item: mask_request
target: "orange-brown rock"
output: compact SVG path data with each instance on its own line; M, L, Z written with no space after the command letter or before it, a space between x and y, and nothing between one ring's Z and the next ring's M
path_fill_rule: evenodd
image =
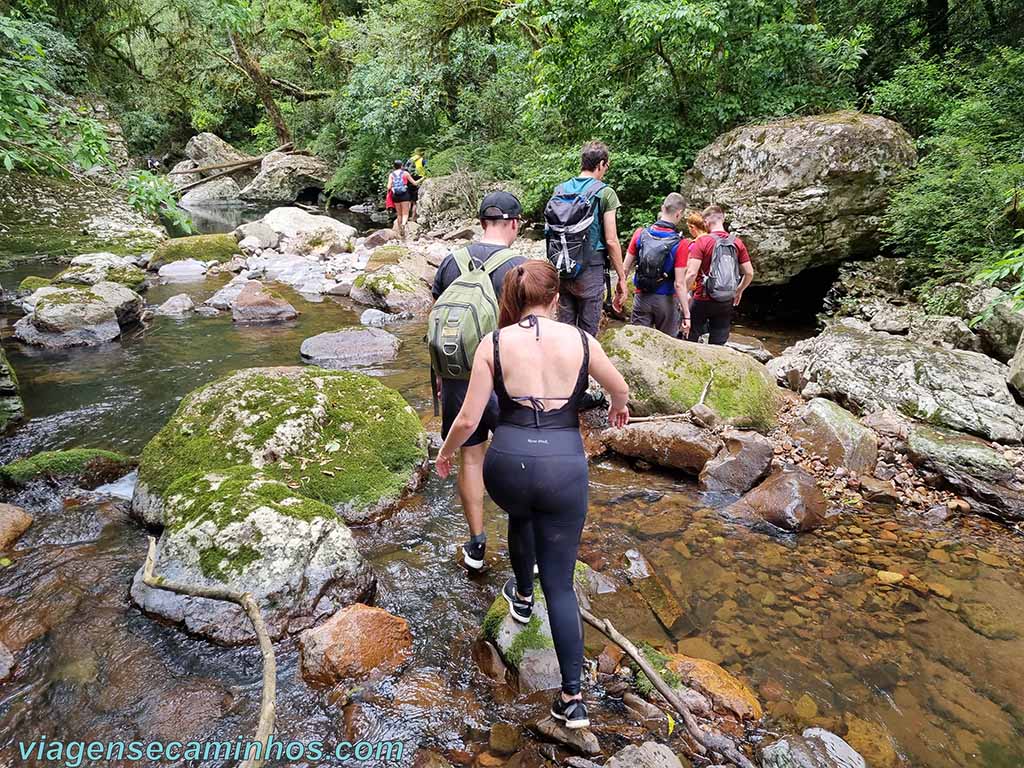
M20 507L0 502L0 551L9 549L32 524L33 518Z
M725 513L731 516L752 521L761 520L785 531L804 532L820 527L824 523L827 506L826 501L814 477L801 468L790 466L774 473L735 503L726 508Z
M730 713L740 719L758 720L764 715L761 706L756 696L747 685L713 662L679 654L670 656L665 668L679 676L683 683L708 697L711 701L715 710L725 713Z
M308 683L323 685L331 685L341 680L362 679L375 674L386 674L399 668L409 656L412 644L412 635L406 620L395 616L382 609L357 603L341 609L321 625L304 631L299 636L302 673Z
M605 441L608 447L620 454L645 460L661 466L680 470L692 475L698 475L704 467L722 448L722 442L712 433L684 420L663 420L628 425L624 428L607 431Z

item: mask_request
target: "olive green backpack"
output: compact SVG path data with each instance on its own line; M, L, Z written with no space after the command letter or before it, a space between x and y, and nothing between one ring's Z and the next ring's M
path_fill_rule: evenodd
M446 288L429 313L427 336L431 360L432 378L438 376L449 379L469 379L476 350L483 337L498 328L499 304L491 279L492 273L513 258L515 254L506 248L495 252L481 266L473 260L466 246L453 251L452 255L460 271L459 276Z

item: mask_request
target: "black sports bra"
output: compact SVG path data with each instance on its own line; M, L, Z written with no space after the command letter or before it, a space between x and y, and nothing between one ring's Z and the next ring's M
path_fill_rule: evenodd
M573 392L567 397L511 396L505 388L499 350L499 329L493 332L494 354L494 388L499 404L499 424L505 424L542 429L576 428L579 424L578 417L580 402L588 387L589 361L589 343L585 332L579 328L583 349L583 359ZM529 315L517 324L521 327L535 329L536 339L540 339L540 326L537 316ZM547 409L544 401L565 400L565 404L557 409Z

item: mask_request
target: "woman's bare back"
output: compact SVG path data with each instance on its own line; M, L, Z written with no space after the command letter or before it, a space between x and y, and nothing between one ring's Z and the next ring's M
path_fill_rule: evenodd
M584 359L584 350L580 332L576 327L540 317L536 326L528 326L526 322L502 328L499 335L498 351L505 388L511 398L536 397L543 403L545 411L563 407L574 391ZM529 402L522 403L529 408Z

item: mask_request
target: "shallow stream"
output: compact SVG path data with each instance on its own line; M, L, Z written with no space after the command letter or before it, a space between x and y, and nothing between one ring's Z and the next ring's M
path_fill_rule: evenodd
M815 725L850 734L873 768L892 766L1011 768L1024 764L1024 542L1002 528L974 518L934 523L885 509L843 510L817 533L781 539L728 522L716 511L733 499L700 494L686 478L637 469L615 459L593 465L590 513L581 556L618 583L618 591L598 597L594 608L636 641L711 658L750 682L768 712L768 737ZM22 764L15 743L36 738L227 740L253 733L260 700L260 657L254 649L217 648L144 617L128 600L128 584L145 557L145 534L116 499L84 493L19 499L37 518L0 573L0 638L16 652L16 674L0 688L0 764ZM355 531L380 580L378 604L410 621L416 656L403 675L379 681L347 697L316 692L302 682L292 641L278 644L278 737L286 740L401 739L408 764L417 749L432 749L465 766L485 747L490 724L543 714L548 697L520 698L480 673L471 654L480 621L508 572L502 516L488 501L489 573L471 581L455 563L454 552L465 531L453 484L433 478L389 521ZM5 349L19 378L29 421L0 444L0 462L49 448L88 445L137 454L190 390L240 367L299 364L298 345L310 335L358 323L358 310L341 299L312 303L281 288L302 314L294 323L265 327L236 327L228 317L155 318L145 330L101 349L44 354L23 348L8 337L18 312L7 306L0 328ZM403 343L397 361L376 373L406 397L433 430L422 328L404 324L392 327ZM596 732L607 752L652 735L627 717L620 703L591 687ZM908 571L936 587L926 594L879 585L873 574L880 569ZM47 257L0 270L0 284L15 285L25 274L53 275L61 265ZM220 284L214 281L153 287L145 298L154 305L183 290L202 301ZM634 548L644 556L655 576L630 584L625 553ZM785 333L747 328L777 349L792 340ZM601 651L600 637L587 635L590 651Z

